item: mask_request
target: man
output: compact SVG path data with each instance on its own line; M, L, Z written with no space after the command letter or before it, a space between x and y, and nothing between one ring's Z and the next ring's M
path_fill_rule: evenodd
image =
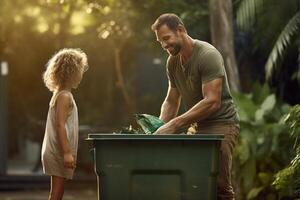
M160 117L166 124L159 128L155 133L158 134L173 134L183 127L194 124L198 134L205 133L224 134L224 139L221 144L220 167L220 173L218 179L218 199L234 199L234 194L231 182L231 176L232 154L235 142L239 132L238 117L230 92L226 74L222 57L216 48L208 43L191 38L188 34L183 23L179 17L174 14L167 13L160 16L151 27L156 35L157 41L161 44L162 48L170 54L166 65L169 84L167 95L162 105ZM181 101L182 99L187 111L181 115L177 116L178 111Z

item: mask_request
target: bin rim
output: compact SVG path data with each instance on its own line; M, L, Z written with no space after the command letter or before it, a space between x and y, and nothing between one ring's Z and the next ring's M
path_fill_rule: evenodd
M212 141L220 140L220 141L224 139L224 134L197 134L193 135L181 134L164 134L160 135L142 134L123 134L117 133L119 134L105 133L90 133L86 139L86 140L90 141L99 140L214 140Z

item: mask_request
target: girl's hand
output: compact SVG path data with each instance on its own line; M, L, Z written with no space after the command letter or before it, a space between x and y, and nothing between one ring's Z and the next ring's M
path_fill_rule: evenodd
M70 153L65 153L64 156L64 166L65 168L74 169L75 167L75 163L74 156Z

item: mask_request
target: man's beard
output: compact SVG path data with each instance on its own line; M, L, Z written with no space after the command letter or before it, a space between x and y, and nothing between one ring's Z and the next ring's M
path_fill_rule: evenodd
M177 54L179 53L181 49L181 45L177 43L177 44L172 45L171 47L173 47L173 50L172 51L168 51L169 54L173 56L179 55Z

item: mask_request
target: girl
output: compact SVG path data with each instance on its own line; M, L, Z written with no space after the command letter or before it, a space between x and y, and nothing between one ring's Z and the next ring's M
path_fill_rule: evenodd
M85 53L79 49L62 49L51 58L47 64L47 68L43 76L46 87L54 93L50 101L48 114L47 118L45 134L42 147L42 157L41 155L44 173L51 176L51 188L49 196L49 200L61 200L63 196L65 180L74 178L73 177L74 170L76 166L76 161L78 141L78 118L77 107L72 94L70 90L77 88L82 78L83 74L88 68L87 57Z

